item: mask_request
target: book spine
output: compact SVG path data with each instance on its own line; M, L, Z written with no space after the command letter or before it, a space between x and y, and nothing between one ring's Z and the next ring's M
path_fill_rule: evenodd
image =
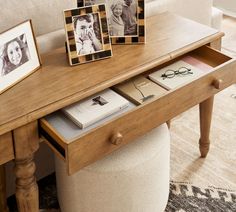
M79 122L77 121L79 120L77 120L72 116L64 110L62 110L66 116L70 119L78 126L79 126L79 128L83 129L83 125Z
M134 98L130 96L130 95L123 91L118 88L114 87L114 90L118 93L125 98L126 98L132 102L136 105L141 105L142 103Z

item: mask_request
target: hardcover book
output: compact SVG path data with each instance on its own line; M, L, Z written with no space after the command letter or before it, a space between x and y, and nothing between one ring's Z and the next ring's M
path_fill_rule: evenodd
M204 74L206 74L204 71L181 60L176 62L175 62L170 65L163 68L149 75L149 78L160 85L169 90L173 89L179 86L192 81L198 78Z
M148 79L143 76L137 76L139 77L132 78L132 79L122 83L115 86L114 87L115 90L119 93L127 98L131 101L138 105L143 104L143 103L153 99L155 97L156 97L160 96L166 92L166 90L155 83L154 83Z
M107 89L103 91L86 99L72 105L66 107L61 110L77 125L81 128L85 128L106 117L113 114L114 113L124 109L129 106L129 101L112 90L111 89Z

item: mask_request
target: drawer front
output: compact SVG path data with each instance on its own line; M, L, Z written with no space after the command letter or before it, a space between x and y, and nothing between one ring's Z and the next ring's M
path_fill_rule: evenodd
M53 134L55 133L53 141L58 136L62 139L58 142L65 150L65 158L67 165L69 174L73 174L80 169L103 157L108 154L163 123L171 119L195 105L200 103L221 90L236 82L236 64L235 60L229 58L216 51L206 47L198 50L204 55L206 51L218 55L212 59L217 58L220 60L219 65L213 69L213 71L190 83L173 90L168 91L168 93L160 98L144 105L139 106L119 117L90 131L80 138L76 138L66 145L63 144L63 139L54 131L52 126L50 126L50 133L45 125L49 125L45 119L41 119L41 126L45 132Z
M13 144L12 136L11 132L8 132L8 133L1 135L0 136L0 165L1 165L13 159L14 159L14 155Z

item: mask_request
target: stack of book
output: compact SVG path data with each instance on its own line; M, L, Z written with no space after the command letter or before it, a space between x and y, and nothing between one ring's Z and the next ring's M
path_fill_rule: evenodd
M143 76L137 76L139 77L132 78L132 79L122 83L115 86L114 87L115 90L119 93L124 96L131 101L137 105L139 105L145 103L154 99L162 95L167 92L166 90L155 83L154 83L148 79Z
M97 94L92 96L72 105L66 107L61 110L77 125L82 129L92 125L93 124L111 115L128 107L130 102L112 90L111 89L107 89Z

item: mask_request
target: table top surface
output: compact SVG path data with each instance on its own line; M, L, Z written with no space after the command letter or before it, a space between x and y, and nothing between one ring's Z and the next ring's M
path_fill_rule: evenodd
M67 56L64 48L58 49L42 56L42 66L35 72L11 88L0 95L0 135L44 116L72 103L120 82L146 71L171 59L175 55L181 54L208 43L223 36L223 34L212 28L205 26L184 18L168 13L163 13L146 19L146 44L138 45L112 45L113 57L106 59L71 67L69 65Z

